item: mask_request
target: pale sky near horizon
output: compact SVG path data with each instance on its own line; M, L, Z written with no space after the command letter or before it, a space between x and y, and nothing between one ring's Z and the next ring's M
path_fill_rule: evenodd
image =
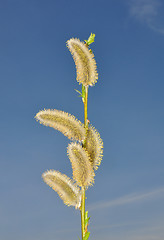
M83 122L83 104L74 89L81 90L76 80L75 66L71 55L66 46L66 41L73 37L82 40L87 39L91 32L96 34L95 43L91 45L98 67L99 79L95 86L89 88L88 116L90 121L99 132L104 142L104 156L101 164L96 173L94 186L88 189L87 194L86 207L89 211L91 218L89 229L91 233L89 240L164 240L164 86L164 0L103 0L99 1L33 0L0 0L0 106L1 110L0 127L0 240L73 240L81 236L80 229L80 213L73 208L65 206L57 194L44 183L41 177L42 173L48 169L54 169L66 174L71 177L73 172L67 155L67 146L70 141L60 133L50 128L38 124L33 117L40 109L59 109L74 115Z

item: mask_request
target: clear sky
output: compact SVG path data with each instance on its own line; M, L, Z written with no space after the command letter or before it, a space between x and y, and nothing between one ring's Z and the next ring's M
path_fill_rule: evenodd
M76 71L72 57L66 46L66 41L74 36L81 40L88 39L91 32L96 34L95 43L91 45L97 62L99 77L97 84L89 89L89 99L88 114L90 122L97 128L104 142L104 157L101 165L96 173L95 185L88 189L86 202L91 219L89 228L91 232L90 240L164 240L164 98L164 0L158 0L96 0L92 1L58 0L0 0L0 107L1 111L0 126L0 240L70 240L77 239L80 234L80 216L79 211L65 206L57 194L42 181L41 174L48 169L55 169L72 177L72 170L66 151L69 141L61 133L37 123L34 118L35 114L41 109L54 108L68 112L83 121L83 104L74 89L81 90L76 80Z

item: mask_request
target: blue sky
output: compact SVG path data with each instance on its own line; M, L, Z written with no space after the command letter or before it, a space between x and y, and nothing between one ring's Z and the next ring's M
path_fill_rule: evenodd
M90 121L98 130L104 142L104 157L101 165L96 173L95 185L88 189L86 202L91 219L89 228L91 232L90 240L99 240L164 240L164 234L164 113L163 109L164 103L164 2L160 0L146 0L72 1L14 0L0 0L0 106L1 110L0 153L0 239L5 240L65 240L79 239L80 233L80 214L76 209L65 206L57 194L42 181L41 174L48 169L55 169L72 177L71 166L66 151L69 141L61 133L37 123L34 118L35 114L42 109L53 108L69 112L83 122L83 104L74 89L81 90L76 80L76 73L74 63L70 53L66 47L66 41L74 36L82 40L88 38L91 32L96 34L95 43L91 46L97 62L99 77L97 84L89 89L88 117Z

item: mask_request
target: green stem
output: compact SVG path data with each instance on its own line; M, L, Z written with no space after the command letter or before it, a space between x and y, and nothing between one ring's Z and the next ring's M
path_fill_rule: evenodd
M86 129L87 131L88 127L88 120L87 122L88 118L87 113L88 97L88 86L86 86L85 89L85 94L84 109L84 126Z
M81 211L81 221L82 235L82 240L84 238L85 234L85 187L82 187L82 196Z
M81 222L82 236L82 240L83 240L83 239L85 235L85 188L83 185L82 190L82 196L81 211ZM86 133L87 135L88 123L87 112L88 96L88 86L86 86L85 89L84 107L84 126L86 129ZM83 146L85 146L85 142L86 142L85 140Z

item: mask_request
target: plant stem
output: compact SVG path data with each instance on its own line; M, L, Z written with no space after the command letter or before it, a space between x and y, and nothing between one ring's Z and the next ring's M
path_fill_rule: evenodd
M85 234L85 187L82 187L82 196L81 211L81 222L82 236L82 240L84 238Z
M87 131L88 127L88 123L87 119L88 121L87 111L88 97L88 86L86 86L85 89L85 94L84 109L84 126L86 129Z
M83 239L85 235L85 188L84 186L80 189L82 189L82 195L81 210L81 222L82 236L82 240L83 240ZM88 96L88 86L86 86L85 89L84 107L84 126L86 130L86 136L87 134L88 125L87 112ZM84 139L84 143L83 146L85 146L86 139L85 141Z

